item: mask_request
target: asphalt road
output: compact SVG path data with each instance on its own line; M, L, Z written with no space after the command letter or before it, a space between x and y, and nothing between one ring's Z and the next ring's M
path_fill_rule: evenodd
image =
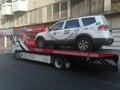
M15 60L11 54L6 52L0 51L0 90L120 90L120 73L118 72L108 72L96 70L90 69L77 68L75 67L68 70L62 71L56 69L49 65L44 64L36 62L32 62L23 60Z

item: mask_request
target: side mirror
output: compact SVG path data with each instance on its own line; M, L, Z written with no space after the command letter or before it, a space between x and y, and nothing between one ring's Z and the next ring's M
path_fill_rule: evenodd
M49 29L48 27L48 31L51 31L50 27Z

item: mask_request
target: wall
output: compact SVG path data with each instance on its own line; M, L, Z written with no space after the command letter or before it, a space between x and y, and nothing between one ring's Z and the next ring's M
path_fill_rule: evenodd
M29 10L33 10L33 9L41 7L46 6L53 3L61 1L64 1L62 0L28 0L28 12Z
M64 14L62 15L67 15L65 17L61 17L63 12L62 12L58 12L54 13L56 10L53 9L54 5L54 3L62 1L66 1L64 0L28 0L28 12L22 12L22 13L20 12L16 13L12 16L6 17L7 16L0 18L0 23L2 23L2 25L0 24L1 25L0 28L19 27L18 26L30 25L35 24L46 23L55 21L67 18L73 17L77 17L87 15L100 14L104 11L103 9L107 10L105 11L109 10L110 5L110 1L112 0L105 0L106 1L105 3L106 7L105 8L103 2L104 0L66 0L68 1L67 12L66 10L67 14L68 15ZM108 20L112 28L120 28L119 22L120 24L120 13L119 13L115 15L109 14L111 15L107 15ZM61 9L60 5L59 8L60 9ZM107 2L109 1L109 3ZM0 12L1 14L1 10Z
M118 29L119 28L120 30L120 13L116 13L118 14L113 14L105 15L110 25L113 29Z

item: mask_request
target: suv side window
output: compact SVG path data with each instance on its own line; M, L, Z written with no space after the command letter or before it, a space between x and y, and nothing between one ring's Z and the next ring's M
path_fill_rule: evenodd
M84 25L85 26L95 23L96 21L94 17L89 17L91 18L83 18L82 21Z
M56 24L51 28L52 31L61 30L63 26L64 22L60 22Z
M65 29L72 28L80 27L78 19L73 19L75 20L70 20L66 21L65 28Z

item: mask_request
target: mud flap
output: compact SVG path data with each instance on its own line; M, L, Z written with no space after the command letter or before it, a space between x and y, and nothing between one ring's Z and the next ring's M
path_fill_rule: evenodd
M86 61L87 64L96 66L106 70L118 72L120 69L120 65L119 56L117 55L113 55L115 56L111 56L103 58L87 58Z
M120 56L119 54L118 61L118 72L120 72Z

